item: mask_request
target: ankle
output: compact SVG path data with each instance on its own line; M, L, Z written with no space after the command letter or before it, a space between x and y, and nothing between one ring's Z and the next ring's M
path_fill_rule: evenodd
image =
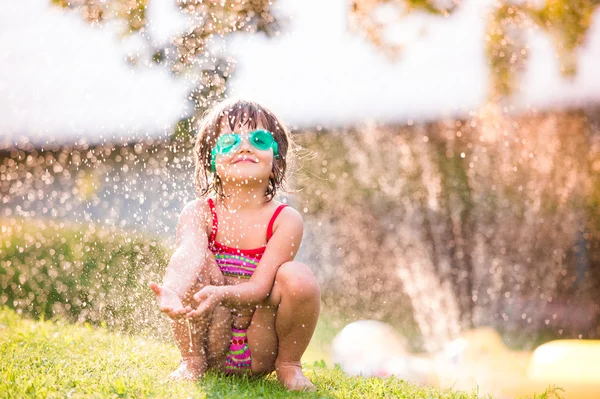
M195 368L201 368L205 369L207 366L207 362L205 357L203 356L198 356L194 355L192 356L182 356L181 361Z
M204 359L204 356L198 355L189 355L185 356L181 356L182 360L187 361L192 361L196 360L201 361Z
M276 360L275 363L276 368L283 367L292 367L301 368L301 362L299 361L286 361Z

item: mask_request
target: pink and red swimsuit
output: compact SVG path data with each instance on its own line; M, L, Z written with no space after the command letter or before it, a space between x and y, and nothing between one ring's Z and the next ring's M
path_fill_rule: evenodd
M215 205L213 199L208 199L208 203L212 214L212 228L209 240L209 249L213 252L216 262L224 276L228 276L249 279L253 274L266 248L266 245L255 249L239 249L226 246L216 241L218 226L218 220ZM236 329L232 327L232 337L226 359L226 373L231 374L235 374L247 372L251 371L251 355L247 337L247 329ZM267 229L267 243L273 233L272 229L275 221L280 212L288 205L282 204L276 210L270 220Z

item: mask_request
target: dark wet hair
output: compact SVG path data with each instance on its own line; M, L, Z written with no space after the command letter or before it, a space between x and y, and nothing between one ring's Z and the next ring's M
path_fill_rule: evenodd
M204 114L198 125L198 131L194 148L195 172L195 187L200 196L205 196L214 191L220 198L225 196L222 185L222 181L216 173L211 171L211 158L213 149L225 123L227 123L232 132L240 125L254 130L260 122L264 128L271 132L278 145L279 159L274 159L272 172L274 176L269 178L269 184L265 194L270 201L275 195L278 189L285 185L288 160L287 154L291 143L288 131L283 123L267 108L253 101L237 99L229 99L221 102L208 109Z

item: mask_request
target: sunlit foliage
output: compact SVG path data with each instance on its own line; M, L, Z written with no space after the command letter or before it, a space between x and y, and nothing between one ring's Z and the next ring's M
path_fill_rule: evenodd
M90 0L74 0L70 1L64 0L50 0L54 4L63 8L79 9L83 18L88 22L98 24L110 18L117 18L125 21L127 27L125 32L131 33L141 31L147 23L146 12L146 7L149 0L116 0L111 2Z
M496 102L511 94L517 89L516 84L519 73L524 69L527 53L526 31L541 29L550 37L561 62L561 72L566 76L575 75L577 68L577 50L584 42L592 20L593 13L600 4L597 0L559 0L531 1L499 0L489 9L487 31L484 38L488 62L491 70L490 79L490 99ZM385 39L386 30L391 25L401 23L402 17L414 12L425 12L444 18L450 16L462 6L461 0L353 0L350 7L350 16L351 26L384 52L393 57L401 56L401 45ZM395 10L398 18L382 22L379 13L383 7Z
M566 76L573 76L577 70L577 50L583 44L591 24L593 14L600 2L591 0L546 0L544 6L539 8L529 4L514 4L510 2L500 3L490 16L486 39L488 59L493 73L491 79L491 98L497 100L512 93L517 89L516 84L518 73L523 69L527 54L527 45L524 37L527 30L541 29L549 35L553 43L561 64L561 73Z
M24 223L16 219L1 218L0 223L2 238L0 245L0 306L8 306L25 315L41 318L60 316L71 321L84 321L98 324L103 323L120 330L139 330L143 328L157 330L158 313L154 308L154 299L145 286L149 280L160 279L166 263L166 252L159 242L144 237L140 234L91 224L85 225L47 220L30 219Z
M234 1L228 2L212 0L207 1L197 0L176 0L177 5L182 13L190 16L191 23L184 32L172 38L170 43L156 43L145 29L148 23L146 10L150 0L50 0L57 6L80 11L83 19L94 24L101 24L109 20L116 20L125 24L124 34L134 34L141 35L149 48L146 63L151 62L164 65L177 75L185 74L196 84L189 97L197 111L203 110L214 101L222 98L226 88L226 83L234 69L234 60L214 51L214 41L234 33L264 33L270 36L278 33L279 28L277 20L272 12L273 1L265 0ZM135 64L140 63L139 56L133 56L128 60Z
M55 5L80 11L83 18L92 23L100 24L111 19L121 21L125 24L124 34L138 34L145 38L151 54L149 58L153 62L166 65L174 74L188 74L196 85L189 97L197 110L203 110L214 101L224 96L228 79L235 69L235 60L222 54L216 55L210 47L215 38L222 38L237 32L252 33L262 32L270 36L279 34L279 19L272 13L273 1L261 0L224 2L220 1L178 0L177 4L182 12L191 16L193 22L184 33L172 38L170 43L155 43L144 29L149 24L145 13L150 0L51 0ZM518 76L525 68L528 52L526 35L528 31L543 30L551 39L561 63L561 72L566 76L573 76L577 70L577 51L584 42L592 21L592 15L600 3L596 0L556 0L534 1L499 0L488 9L488 23L484 40L490 71L490 100L497 103L517 91ZM412 13L421 12L432 14L444 18L451 17L462 5L461 0L354 0L349 3L349 25L355 32L359 32L393 60L402 54L402 44L390 40L386 35L387 29L394 25L402 23L402 18ZM130 57L129 62L138 63L140 55ZM381 16L392 11L395 17Z
M388 23L382 21L380 17L377 13L382 6L386 6L388 9L393 9L400 18L395 18L392 23L400 23L401 17L413 12L422 11L440 16L449 16L457 7L460 3L460 0L446 0L442 1L430 0L351 0L350 5L349 23L352 29L361 33L371 42L380 49L392 59L396 58L401 54L402 46L385 38L385 31L388 27Z

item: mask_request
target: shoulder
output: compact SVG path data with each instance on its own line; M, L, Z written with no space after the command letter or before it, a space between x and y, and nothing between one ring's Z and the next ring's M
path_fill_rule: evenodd
M195 220L205 222L210 216L210 208L207 199L202 198L198 198L188 202L184 207L180 215L180 219Z
M284 225L286 229L303 229L304 222L302 217L300 213L295 209L290 206L287 206L282 209L274 223L273 227L273 231L276 231L279 227Z

